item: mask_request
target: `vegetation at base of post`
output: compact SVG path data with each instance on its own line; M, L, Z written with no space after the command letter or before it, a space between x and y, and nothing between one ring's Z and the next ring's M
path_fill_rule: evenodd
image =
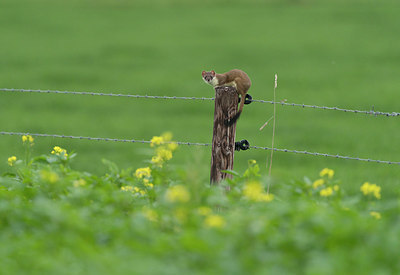
M42 156L30 157L34 139L24 138L26 162L21 156L11 156L4 160L9 166L9 172L0 177L0 261L2 268L10 274L32 273L37 274L49 273L62 274L66 269L76 274L84 274L89 270L97 274L156 273L250 273L267 274L290 273L341 274L356 270L362 273L394 274L400 271L397 253L400 242L398 236L400 228L398 196L385 197L384 191L377 183L361 182L359 192L348 195L345 185L331 168L323 168L307 179L275 183L271 187L272 193L266 194L266 186L271 178L261 174L257 161L250 160L246 171L242 174L232 171L233 178L211 187L207 181L200 185L187 179L192 170L183 171L167 166L177 147L169 132L153 139L150 147L153 153L142 167L122 169L110 161L103 160L108 172L101 177L71 168L71 163L77 155L57 145Z

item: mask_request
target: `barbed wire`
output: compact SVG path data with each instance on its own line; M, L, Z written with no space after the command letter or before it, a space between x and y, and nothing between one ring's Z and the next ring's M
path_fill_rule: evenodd
M286 152L299 154L303 154L315 156L321 156L334 158L350 160L355 160L359 161L372 162L386 164L396 164L400 165L400 162L390 161L384 161L380 160L368 159L363 158L346 156L329 154L324 153L312 152L295 150L283 149L264 147L254 146L250 146L250 148L257 149L268 150L272 150L282 152Z
M78 139L82 140L99 141L119 142L132 143L143 143L141 144L151 143L151 141L145 140L128 139L108 138L91 137L81 136L62 135L54 134L47 134L33 133L11 132L6 132L2 131L1 130L0 135L15 135L20 136L29 135L37 137L50 137L57 138ZM179 145L205 146L209 146L212 144L198 143L189 142L175 141L170 141L168 142L163 142L166 143L175 143Z
M15 135L20 136L29 135L37 137L43 137L64 138L84 140L97 141L116 142L135 143L150 144L152 141L144 140L129 139L107 138L92 137L78 136L64 135L52 134L48 134L16 132L8 132L0 131L0 135ZM255 149L268 150L272 150L280 152L285 152L289 153L302 154L314 156L320 156L334 158L360 161L377 163L386 164L395 164L400 165L400 162L369 159L348 156L336 155L331 154L314 152L295 150L274 148L255 146L251 146L248 148ZM198 146L213 146L209 143L199 143L176 141L170 141L164 143L174 143L179 145Z
M64 94L81 95L100 96L123 97L133 98L156 99L169 99L190 100L214 100L214 98L198 97L188 97L168 96L146 95L141 95L114 93L91 92L68 91L48 90L40 90L22 89L18 89L0 88L0 91L9 92L33 93L44 93L51 94L49 93L58 94Z
M129 94L113 93L91 92L66 91L50 90L40 90L24 89L4 88L0 88L0 91L7 92L35 93L71 94L76 95L104 96L119 97L137 98L152 99L162 99L195 100L199 100L203 101L208 100L214 100L214 98L200 97L187 97L169 96L147 95L139 95ZM364 110L350 109L335 107L322 106L306 104L293 103L268 101L269 100L261 100L253 99L252 102L273 104L285 106L289 106L296 107L317 109L326 110L331 110L352 113L367 114L377 116L395 117L400 116L400 112L383 112L371 110Z
M354 113L367 114L376 116L380 115L389 117L400 116L400 113L396 112L390 112L392 113L386 112L374 111L372 110L368 111L366 110L348 109L336 107L320 106L316 105L302 104L295 103L277 102L262 100L251 100L254 102L267 103L281 105L298 107L307 108L319 109L326 110L332 110L345 112Z

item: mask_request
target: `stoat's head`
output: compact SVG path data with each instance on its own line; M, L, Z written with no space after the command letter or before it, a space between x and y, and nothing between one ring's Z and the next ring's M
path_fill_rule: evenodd
M202 74L203 80L208 84L214 86L216 86L218 84L218 80L217 80L215 71L213 70L209 72L203 71Z

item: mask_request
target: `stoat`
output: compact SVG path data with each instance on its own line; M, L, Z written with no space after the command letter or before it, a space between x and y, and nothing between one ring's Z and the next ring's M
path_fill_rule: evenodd
M237 113L231 118L227 120L227 125L232 125L240 116L243 109L246 95L251 85L251 81L247 74L243 71L238 69L234 69L222 74L218 74L213 70L209 72L203 71L202 74L203 80L208 84L214 87L223 86L231 86L235 87L237 91L241 98L239 109Z

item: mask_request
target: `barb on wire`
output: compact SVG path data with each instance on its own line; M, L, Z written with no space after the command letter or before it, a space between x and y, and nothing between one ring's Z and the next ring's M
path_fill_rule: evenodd
M82 95L101 96L124 97L134 98L157 99L168 99L191 100L214 100L214 98L198 97L186 97L168 96L146 95L141 95L114 93L106 93L98 92L100 93L90 92L67 91L47 90L18 89L8 88L0 88L0 91L7 92L37 93L43 93L66 94ZM291 106L296 107L317 109L328 110L332 110L352 113L356 113L373 115L378 116L378 115L390 117L400 116L400 112L383 112L372 110L362 110L348 109L336 107L321 106L315 105L293 103L279 102L252 99L252 102L264 103L280 105L285 106Z
M43 137L64 138L85 140L96 141L122 142L133 143L151 143L151 141L145 140L128 139L106 138L91 137L77 136L66 135L50 134L28 133L18 132L8 132L0 131L0 135L15 135L19 136L28 135L39 137ZM274 148L255 146L250 146L251 149L271 150L275 151L292 153L309 155L314 156L321 156L342 159L370 162L385 164L395 164L400 165L400 162L390 161L386 161L354 157L321 153L304 151L296 150L284 149ZM199 143L176 141L164 142L167 143L175 143L179 145L198 146L211 146L211 143Z

